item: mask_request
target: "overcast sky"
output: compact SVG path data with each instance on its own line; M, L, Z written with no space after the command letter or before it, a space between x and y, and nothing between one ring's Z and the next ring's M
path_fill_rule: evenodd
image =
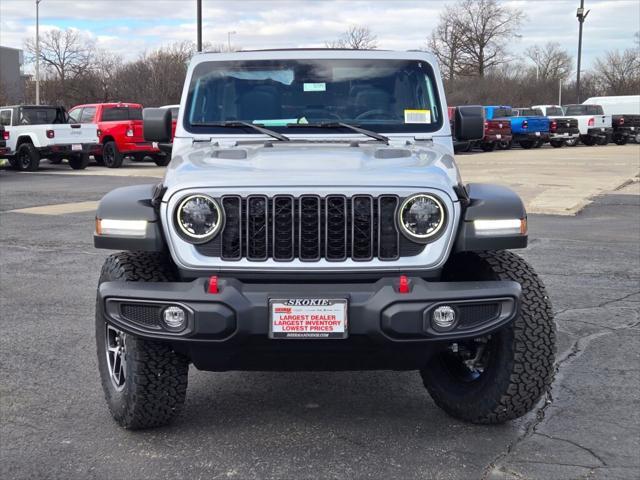
M233 45L247 49L294 47L322 47L326 41L334 39L351 24L367 24L378 37L379 48L404 50L424 47L426 39L437 22L442 5L450 2L438 0L407 1L391 0L350 1L336 0L203 0L204 41L214 44L226 44L229 31ZM40 7L41 29L62 28L75 28L94 38L99 47L118 53L126 59L136 58L140 53L177 41L196 39L196 0L42 0ZM585 7L592 10L585 24L583 62L587 68L597 56L607 50L629 48L633 43L633 34L640 29L640 0L585 0ZM573 56L577 51L578 24L575 15L579 0L518 0L503 3L526 10L527 18L521 30L522 37L513 40L512 50L518 54L529 45L554 40L563 44ZM35 36L35 0L0 0L0 45L22 49L26 37Z

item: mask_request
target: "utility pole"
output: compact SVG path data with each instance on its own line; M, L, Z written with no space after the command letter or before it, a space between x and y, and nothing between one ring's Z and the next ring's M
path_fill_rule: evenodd
M202 0L196 0L197 4L197 51L200 52L202 51Z
M582 38L583 28L583 24L590 10L584 11L584 0L580 0L580 7L578 8L576 16L577 16L579 23L579 42L578 46L577 69L576 91L577 97L577 103L580 103L581 94L580 87L581 65Z
M40 78L39 69L40 57L39 34L39 5L42 0L36 0L36 97L35 101L36 105L40 105Z
M559 81L559 88L558 105L561 106L562 106L562 78L560 78Z
M238 33L235 31L229 31L228 34L228 51L231 52L231 35Z

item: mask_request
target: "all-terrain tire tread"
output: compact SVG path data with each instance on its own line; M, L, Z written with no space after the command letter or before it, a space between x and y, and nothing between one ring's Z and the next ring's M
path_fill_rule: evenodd
M126 340L127 352L127 362L131 364L134 376L126 379L132 388L127 392L128 398L121 409L117 409L113 406L106 387L105 394L110 411L119 424L126 428L134 430L161 426L167 424L180 412L186 397L189 363L186 358L172 350L168 344L144 339L129 335ZM103 266L99 282L116 280L157 282L174 280L175 276L172 267L163 254L148 252L121 252L109 256ZM102 380L110 382L109 378Z
M492 385L492 394L474 403L473 409L466 403L452 404L451 399L444 398L439 390L432 387L422 374L425 385L437 405L454 417L481 424L491 424L500 423L520 417L529 412L548 391L552 383L555 371L554 366L556 335L552 309L545 287L531 266L519 256L509 251L475 252L493 271L499 280L510 280L518 282L522 288L520 312L509 327L513 336L510 344L509 361L499 367L510 372L505 381L500 385Z

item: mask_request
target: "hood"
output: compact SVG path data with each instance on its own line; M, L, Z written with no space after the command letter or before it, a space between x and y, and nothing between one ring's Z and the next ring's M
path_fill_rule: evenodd
M206 142L200 143L175 143L172 160L166 172L164 183L170 194L181 189L204 187L222 187L226 188L243 187L282 187L285 193L288 187L310 187L310 191L319 186L343 187L426 187L439 189L454 197L452 187L460 181L457 167L452 156L445 147L428 142L398 145L383 145L376 143L301 142L293 141L289 143L279 142L259 143L229 147L221 147Z

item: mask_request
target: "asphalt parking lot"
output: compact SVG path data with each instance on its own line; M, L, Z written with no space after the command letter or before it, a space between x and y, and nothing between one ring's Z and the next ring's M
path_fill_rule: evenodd
M116 186L156 182L159 168L137 165L114 172L93 166L83 173L44 164L42 173L24 174L0 169L0 307L3 331L0 343L0 478L135 478L249 479L253 478L492 479L627 479L640 478L640 193L636 182L614 191L637 175L640 161L638 145L597 149L537 150L547 167L561 162L567 169L546 187L550 196L562 199L562 187L604 160L589 158L609 153L612 171L623 168L625 180L602 180L581 195L585 205L592 191L601 194L575 216L534 214L529 217L531 247L522 253L544 279L554 307L559 333L557 375L551 395L524 419L500 426L474 426L451 419L433 404L415 372L293 373L208 373L191 370L185 411L171 427L132 433L118 428L107 411L98 377L93 328L95 289L101 264L108 253L92 248L94 202ZM460 157L466 181L475 171L513 185L498 152ZM533 190L527 178L553 178L553 171L540 172L535 166L521 169L521 191ZM495 171L474 164L485 160ZM528 205L539 196L530 194Z

